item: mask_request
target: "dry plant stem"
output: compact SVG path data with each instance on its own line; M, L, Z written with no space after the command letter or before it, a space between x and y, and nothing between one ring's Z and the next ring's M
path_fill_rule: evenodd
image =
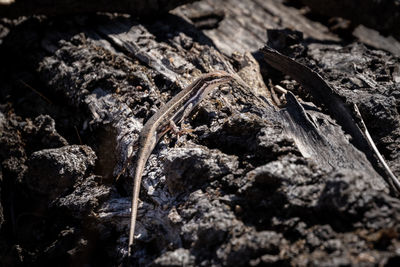
M359 119L359 123L361 126L362 131L363 131L368 142L371 147L374 151L376 155L386 171L394 187L400 192L400 183L398 179L393 173L390 169L383 157L376 146L371 136L370 135L368 130L364 122L357 106L358 105L354 105L354 108L357 115Z

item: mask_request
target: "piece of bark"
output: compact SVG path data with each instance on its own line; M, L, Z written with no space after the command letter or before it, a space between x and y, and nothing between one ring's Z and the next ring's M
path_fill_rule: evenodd
M205 29L203 32L214 44L219 50L228 55L237 52L243 53L248 52L255 53L258 49L264 45L266 38L266 30L288 28L301 31L306 38L318 41L325 41L336 42L340 40L337 36L329 31L328 27L320 23L311 20L303 16L298 9L284 5L282 1L278 0L269 1L255 0L245 2L238 0L219 1L205 0L182 6L170 12L189 20L195 25L205 20L214 15L220 19L214 27Z
M53 16L64 15L83 14L99 12L106 12L113 13L113 12L130 14L134 16L141 17L154 16L158 14L166 13L170 10L182 4L193 2L194 0L153 1L141 0L120 0L109 2L111 1L95 1L91 0L87 1L63 0L59 1L37 0L36 1L24 0L14 0L16 1L4 2L0 2L0 17L14 18L22 16L39 15L46 15Z
M378 31L368 28L362 25L358 25L353 32L353 35L358 38L359 41L363 43L378 49L381 49L389 52L395 55L400 56L400 41L391 36L385 36L381 35Z
M355 0L351 1L341 0L340 1L334 0L302 0L301 2L310 7L312 11L323 15L332 17L337 16L351 20L354 24L362 24L366 26L377 30L385 34L393 34L398 40L400 37L400 6L397 0L382 1L374 0Z

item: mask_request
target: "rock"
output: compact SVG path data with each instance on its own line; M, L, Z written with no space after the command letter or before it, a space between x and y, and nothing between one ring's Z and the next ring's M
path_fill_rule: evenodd
M26 148L30 151L36 151L40 149L47 148L47 149L52 148L56 148L68 145L67 140L63 137L56 131L54 119L47 115L41 115L37 117L32 123L29 122L25 125L24 130L25 131L29 146Z
M263 231L255 233L251 232L236 238L232 238L228 243L217 250L217 255L225 266L246 266L252 260L262 256L264 257L263 261L279 262L279 257L270 257L273 255L277 255L286 245L286 241L281 234L271 231ZM268 260L266 254L270 255Z
M27 174L25 180L26 184L32 192L46 196L51 201L67 190L70 190L76 181L84 176L88 170L94 167L96 156L94 152L87 146L80 146L74 145L53 149L45 149L33 153L27 162L28 168Z
M181 248L174 251L169 251L163 254L159 257L154 260L150 265L150 266L155 267L168 266L172 267L187 266L195 266L194 258L195 257L191 255L189 250L182 248Z
M99 205L102 201L110 195L111 188L102 184L101 183L101 178L93 175L88 177L80 179L80 181L74 185L74 189L73 192L63 197L57 198L55 202L52 204L53 208L65 209L70 213L76 218L81 220L85 220Z
M238 167L238 162L237 157L224 154L216 150L210 150L199 147L194 147L192 148L176 148L169 151L165 159L165 171L167 174L167 179L168 187L171 192L177 193L213 180L232 172Z

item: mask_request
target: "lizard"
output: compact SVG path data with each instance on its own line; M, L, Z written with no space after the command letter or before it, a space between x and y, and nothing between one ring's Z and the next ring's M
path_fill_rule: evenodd
M142 177L145 165L154 148L163 135L171 129L177 132L177 124L184 120L194 108L198 104L219 85L227 83L235 78L235 76L224 71L216 71L201 76L175 96L155 113L145 124L140 132L139 139L135 172L133 183L133 188L131 208L131 216L128 249L128 254L131 255L131 250L134 240L134 235L138 206L138 201Z

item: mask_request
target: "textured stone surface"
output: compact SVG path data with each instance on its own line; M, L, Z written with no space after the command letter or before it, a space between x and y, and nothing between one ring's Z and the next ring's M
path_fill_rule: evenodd
M27 162L28 168L28 173L26 177L26 185L34 192L45 195L52 200L72 187L79 178L82 178L89 169L94 167L96 157L93 151L88 146L67 146L55 149L47 149L38 151L33 153Z

